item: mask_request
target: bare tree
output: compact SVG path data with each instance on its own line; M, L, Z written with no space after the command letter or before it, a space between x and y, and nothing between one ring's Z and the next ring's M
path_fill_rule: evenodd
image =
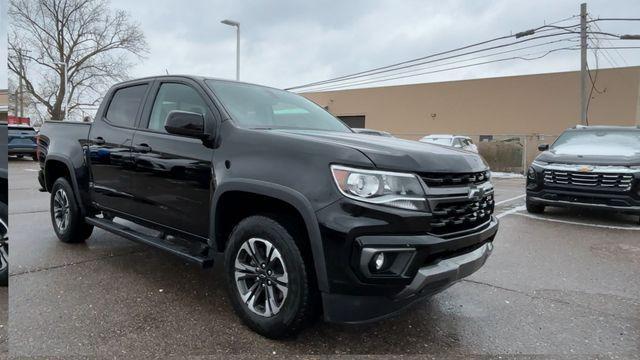
M10 0L8 12L9 16L9 50L8 67L16 82L21 82L26 92L45 108L51 119L60 120L75 109L85 106L95 106L100 100L102 94L112 82L127 79L127 69L131 66L130 59L134 58L141 59L147 52L147 46L144 35L138 25L131 22L127 13L121 10L112 11L107 0ZM65 93L66 91L66 114L64 113ZM67 74L67 81L65 84L65 70Z

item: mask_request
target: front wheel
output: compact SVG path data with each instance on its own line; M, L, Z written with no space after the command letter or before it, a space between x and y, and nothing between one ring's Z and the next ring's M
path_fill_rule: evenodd
M54 182L51 193L50 206L50 210L52 223L55 233L62 242L69 243L73 243L84 242L91 234L93 230L93 226L84 222L77 202L73 191L70 184L66 179L61 177Z
M261 216L251 216L238 223L231 233L225 253L225 271L229 296L236 313L249 327L263 336L276 339L293 335L299 332L314 316L313 296L314 292L303 257L290 232L282 225L269 217Z
M527 212L534 214L540 214L544 213L545 209L545 206L541 204L532 203L529 199L526 199L526 208Z

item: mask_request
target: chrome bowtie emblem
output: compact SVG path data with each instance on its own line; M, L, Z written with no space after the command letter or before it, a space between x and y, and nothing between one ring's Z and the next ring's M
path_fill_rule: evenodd
M484 194L484 189L475 187L470 187L469 189L468 198L474 201L477 201L481 199Z
M580 172L591 172L593 171L593 167L591 166L585 165L578 168L579 173Z

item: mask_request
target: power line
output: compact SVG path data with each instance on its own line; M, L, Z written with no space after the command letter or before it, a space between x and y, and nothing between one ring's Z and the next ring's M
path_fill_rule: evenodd
M424 67L414 68L392 74L371 77L360 81L368 81L378 79L382 79L403 74L446 66L470 61L480 59L490 58L494 56L506 54L533 48L562 42L572 41L574 38L569 39L565 39L550 41L533 45L521 47L520 48L502 51L484 55L477 56L465 59L446 62ZM327 87L342 86L347 86L354 83L351 82L347 83L330 85ZM316 91L319 89L313 89L313 87L307 91ZM341 80L340 82L348 81L346 80Z
M365 80L371 80L384 78L392 76L430 69L460 63L476 60L519 51L542 46L563 42L569 42L576 38L571 38L569 39L562 39L521 47L514 49L497 52L469 58L465 59L439 63L440 60L435 60L428 63L434 62L437 64L429 66L413 68L403 71L395 72L400 69L389 70L396 73L392 74L383 75L379 76L369 77ZM349 79L337 81L335 83L343 82L355 79ZM314 91L318 89L312 89L317 86L311 86L308 91ZM335 86L347 85L347 83L343 84L336 84ZM329 85L329 87L333 87L335 85Z
M598 91L598 93L603 93L596 89L596 84L595 86L598 76L598 71L599 67L598 63L597 50L594 50L595 55L596 67L595 81L591 74L591 70L589 68L587 62L587 73L590 80L592 86L591 87L589 95L586 106L586 117L585 119L586 125L589 125L589 116L588 118L590 104L593 94L594 90Z
M640 49L640 46L626 46L628 47L620 46L616 46L612 47L595 47L598 49Z
M566 30L570 28L575 28L578 24L570 26L561 27L550 24L548 25L544 25L537 28L514 34L502 36L476 43L467 45L457 48L421 57L400 62L351 74L324 80L287 88L286 90L292 90L316 85L320 85L340 80L363 76L375 72L413 63L419 61L453 53L494 42L511 38L517 38L533 34L536 32L540 32L545 29L561 29ZM515 44L526 41L529 41L536 38L532 38L512 43L510 44Z
M611 66L612 67L617 67L617 65L613 60L609 58L607 54L603 53L602 54L602 55L605 59ZM601 46L600 45L598 41L597 43L590 38L588 39L590 43L594 46L589 48L591 49L597 49ZM593 51L594 55L597 59L598 55L597 51Z
M373 75L400 70L421 65L437 62L482 52L506 47L514 45L539 39L565 35L569 35L566 33L553 33L524 39L504 44L489 47L449 56L402 66L389 69L393 65L385 66L383 70L371 70L357 73L336 78L298 86L286 89L289 90L312 87L338 82L340 82ZM420 58L424 59L432 58L439 55L435 54ZM455 51L446 51L445 53L450 53ZM408 62L415 62L415 59ZM463 48L468 48L468 46Z
M332 85L311 90L309 91L335 90L350 86L367 84L372 83L384 82L394 80L424 75L437 73L454 70L500 62L515 60L523 60L530 61L539 59L557 51L566 50L578 50L579 48L573 46L571 47L559 48L546 51L543 55L531 58L526 58L523 56L528 56L540 53L529 54L522 56L517 56L506 58L498 59L482 62L448 68L415 74L399 76L391 75L386 75L391 77L381 80L365 80L357 82L344 84Z
M592 18L589 22L608 21L640 21L640 18L600 18L594 19Z
M415 68L419 66L439 62L506 47L529 41L551 37L581 33L575 29L579 24L567 26L557 26L557 24L576 18L578 14L532 29L509 35L503 36L424 56L392 64L350 74L288 88L287 90L310 88L306 91L316 91L326 89L341 88L354 85L379 82L409 77L491 63L491 61L462 66L430 72L402 76L398 75L449 65L521 50L532 47L542 46L542 44L475 57L467 59L449 62L427 67ZM590 49L603 49L602 55L613 67L617 66L606 50L611 49L616 51L622 60L627 62L617 49L634 49L639 47L617 47L611 46L605 47L601 46L600 41L606 41L611 45L610 39L603 37L607 36L619 39L624 38L621 35L605 32L598 26L597 21L640 21L640 18L602 18L594 19L589 17L588 23L592 23L598 31L586 31L591 35L600 35L604 38L593 36L598 42L591 41L594 46ZM518 39L525 36L530 36L534 34L538 35L521 40L443 57L444 56L483 45L512 38ZM517 59L532 60L519 57L499 59L493 61L504 61ZM567 50L571 48L562 48L549 51L543 57L554 51ZM375 77L370 76L387 73L394 73ZM556 30L554 33L540 35L539 34ZM564 39L560 41L571 41L574 39ZM594 52L597 61L598 53ZM403 72L399 70L409 69ZM361 79L355 82L350 81Z
M622 55L616 48L615 52L625 65L629 65L628 64L626 60ZM603 41L607 43L608 45L613 46L611 41L610 39L595 37L598 41L598 42ZM599 25L595 22L593 24L599 31L603 31L602 30ZM604 54L608 54L609 53L606 49ZM593 19L594 18L589 17L592 21Z

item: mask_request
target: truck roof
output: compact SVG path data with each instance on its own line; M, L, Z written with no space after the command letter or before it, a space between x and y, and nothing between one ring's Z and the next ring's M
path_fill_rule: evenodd
M118 86L127 84L137 82L141 80L157 80L180 79L188 79L200 82L206 80L213 80L229 82L235 82L235 83L259 86L267 88L278 89L276 88L258 84L240 81L229 79L218 78L205 76L182 74L169 75L156 75L138 78L127 80L122 82L116 83L112 86Z

